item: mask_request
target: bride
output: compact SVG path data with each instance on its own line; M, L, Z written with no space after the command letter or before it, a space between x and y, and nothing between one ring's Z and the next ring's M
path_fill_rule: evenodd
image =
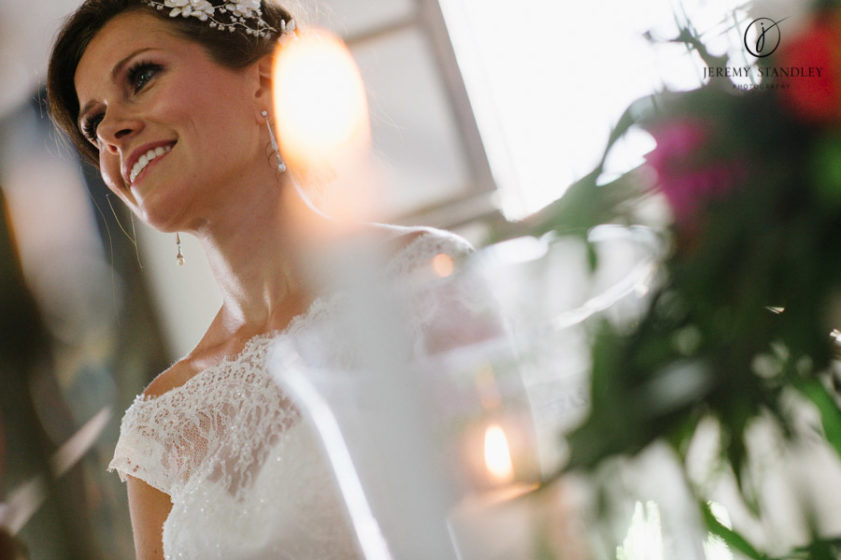
M271 341L305 327L313 316L330 317L330 299L313 291L304 280L303 261L317 247L295 235L291 218L313 211L295 193L292 172L281 172L272 155L271 55L280 37L295 32L291 14L270 2L183 0L87 0L67 21L54 46L47 77L50 114L88 160L98 166L105 184L145 223L163 232L190 232L201 242L224 298L221 308L194 349L155 378L125 413L111 467L126 481L137 557L143 560L158 558L326 558L357 558L356 546L326 464L298 412L266 372L266 353ZM362 233L389 248L388 274L398 279L443 252L457 258L471 250L462 239L438 230L366 224ZM311 220L330 220L314 212Z

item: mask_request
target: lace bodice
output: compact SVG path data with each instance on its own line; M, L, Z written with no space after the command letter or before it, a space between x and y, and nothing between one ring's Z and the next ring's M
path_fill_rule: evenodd
M249 340L240 353L198 373L184 384L156 397L138 396L123 417L120 435L109 470L116 470L124 481L127 474L142 480L169 495L174 505L162 528L165 558L214 559L341 559L357 557L356 544L327 463L311 429L269 375L266 365L267 351L281 337L294 336L314 322L331 317L331 298L318 299L283 331L260 335ZM407 278L441 252L461 258L471 247L458 237L437 230L424 229L389 261L386 274L397 281ZM424 328L448 303L425 301L416 317L408 319L419 352L430 342L423 339Z

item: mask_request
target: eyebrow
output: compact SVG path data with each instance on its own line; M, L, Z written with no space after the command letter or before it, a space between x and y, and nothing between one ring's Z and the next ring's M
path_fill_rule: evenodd
M114 80L128 61L139 54L152 49L152 47L144 47L134 51L115 64L110 73L112 81ZM79 116L77 120L77 126L81 127L84 117L96 103L96 101L92 100L85 104L85 105L79 113Z

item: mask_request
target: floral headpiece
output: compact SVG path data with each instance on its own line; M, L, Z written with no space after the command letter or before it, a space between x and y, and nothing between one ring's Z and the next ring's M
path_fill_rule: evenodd
M231 2L226 2L216 6L207 0L144 0L144 3L159 10L169 9L169 17L195 17L201 21L207 21L209 27L232 32L239 29L250 35L265 38L269 38L273 34L277 34L278 30L271 26L263 19L260 0L242 0ZM281 24L280 34L295 30L294 19L288 22L284 20ZM226 21L222 21L219 16L224 13Z

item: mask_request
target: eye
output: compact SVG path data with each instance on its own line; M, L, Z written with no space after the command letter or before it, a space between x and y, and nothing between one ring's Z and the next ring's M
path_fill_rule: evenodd
M159 64L144 62L137 62L131 67L127 73L127 81L135 93L139 92L162 68Z
M91 142L96 145L97 143L97 128L103 118L103 113L98 113L85 118L82 124L82 131L84 136Z

